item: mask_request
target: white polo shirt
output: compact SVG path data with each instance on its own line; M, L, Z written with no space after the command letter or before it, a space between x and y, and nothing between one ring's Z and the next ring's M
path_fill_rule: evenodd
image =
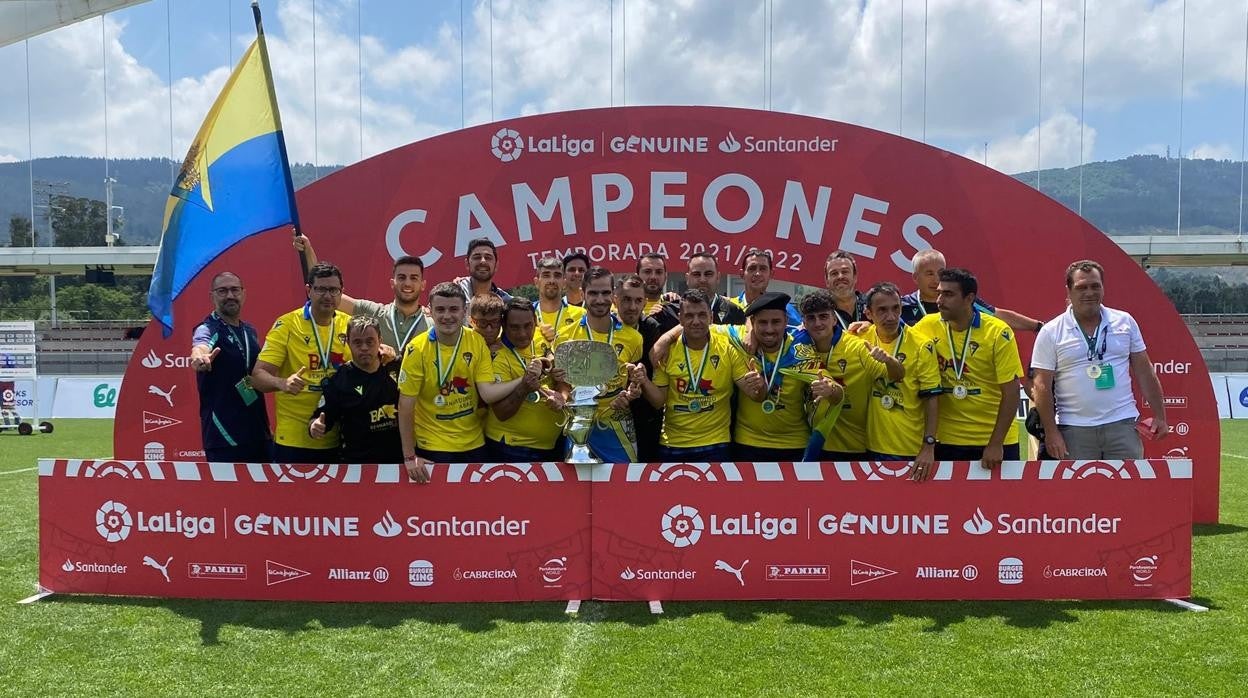
M1088 339L1069 309L1045 324L1034 342L1031 368L1054 371L1053 390L1057 424L1073 426L1097 426L1139 416L1132 390L1129 361L1130 354L1146 351L1146 347L1136 321L1129 313L1102 306L1100 327L1093 351L1089 349ZM1113 367L1114 387L1098 391L1094 379L1086 373L1090 365L1104 363ZM1098 357L1103 345L1104 357Z

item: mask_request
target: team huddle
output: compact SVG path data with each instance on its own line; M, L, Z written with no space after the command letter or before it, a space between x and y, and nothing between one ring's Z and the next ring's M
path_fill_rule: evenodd
M981 300L976 277L966 269L947 268L942 253L923 249L912 259L914 292L885 281L860 292L853 255L834 251L824 263L826 286L795 301L768 288L773 270L771 253L753 249L742 257L743 292L733 299L719 294L719 262L705 253L690 257L684 293L667 293L667 264L662 255L643 256L634 273L618 277L580 254L538 260L534 277L538 299L514 297L494 284L498 251L487 238L468 243L467 276L436 284L423 307L424 267L418 257L400 257L392 268L393 301L381 303L345 295L341 270L317 259L308 239L297 236L294 247L308 256L307 303L277 318L263 341L241 316L246 290L238 276L225 271L212 278L213 311L194 332L190 363L198 373L201 425L207 459L214 462L403 463L411 480L427 482L430 463L559 461L565 458L564 428L569 401L595 401L589 448L606 462L825 461L908 461L915 481L929 479L938 460L975 460L990 468L1021 457L1017 418L1020 378L1035 403L1027 428L1041 440L1039 458L1141 458L1142 437L1161 438L1167 431L1161 389L1133 317L1103 305L1103 268L1089 259L1070 264L1066 277L1068 309L1044 323ZM599 386L573 386L554 354L566 342L605 342L617 360L614 378ZM1029 372L1023 373L1015 332L1038 331ZM1138 423L1132 377L1154 415ZM270 434L263 393L275 393L276 427Z

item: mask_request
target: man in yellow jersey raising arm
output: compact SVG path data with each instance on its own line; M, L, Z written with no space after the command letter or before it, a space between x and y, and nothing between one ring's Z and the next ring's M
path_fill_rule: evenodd
M564 402L563 395L552 390L547 379L543 379L550 361L534 351L535 310L527 299L513 297L503 311L503 348L494 356L495 373L502 382L521 378L516 388L504 398L492 404L486 420L486 440L493 459L503 462L536 462L559 461L564 457L558 446L561 434L559 420Z
M746 356L757 369L765 388L764 400L738 399L733 433L732 459L740 461L800 461L810 436L806 413L807 385L795 377L782 375L781 369L796 368L797 359L793 349L793 334L787 329L790 298L786 293L764 292L753 300L744 310L751 322L750 337L755 349L753 356ZM742 326L716 326L738 339L737 347L743 350L740 334Z
M337 266L322 261L309 270L306 288L308 300L303 307L284 314L275 321L266 338L251 376L251 384L259 393L276 392L276 430L272 460L279 463L322 463L338 452L339 434L337 428L327 431L323 438L315 439L309 434L308 423L321 398L322 385L340 366L351 358L346 333L350 316L336 309L343 289L342 275Z
M569 304L564 295L564 264L558 259L548 256L540 259L537 264L534 283L538 290L539 298L533 305L537 312L538 330L533 339L534 354L544 355L549 347L552 351L558 333L566 327L577 323L587 313L584 307ZM577 294L583 301L583 291Z

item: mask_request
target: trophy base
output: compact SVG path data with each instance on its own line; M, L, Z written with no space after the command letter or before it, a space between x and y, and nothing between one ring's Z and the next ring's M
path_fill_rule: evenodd
M568 446L565 462L572 464L599 464L604 462L594 455L588 444L581 444L573 443Z

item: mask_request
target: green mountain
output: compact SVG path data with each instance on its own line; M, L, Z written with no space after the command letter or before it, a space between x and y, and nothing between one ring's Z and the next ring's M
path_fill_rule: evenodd
M1083 216L1111 235L1174 234L1178 201L1179 160L1138 154L1121 160L1089 163L1083 169ZM114 204L125 208L122 238L127 245L154 244L158 238L166 198L176 165L165 158L109 160L108 175L117 181L113 186ZM1183 160L1183 233L1234 233L1238 230L1240 213L1241 165L1237 161ZM101 158L59 157L34 160L35 204L46 206L50 185L54 185L51 193L104 200L105 162ZM29 217L31 204L30 167L26 162L0 163L0 244L8 244L8 221L11 215ZM1078 210L1079 168L1042 170L1040 174L1041 191L1073 210ZM318 173L311 164L292 165L292 173L297 189L313 181ZM36 224L41 245L47 242L46 209L36 209ZM1034 187L1036 172L1014 174L1017 180ZM337 170L342 166L321 166L320 177Z

